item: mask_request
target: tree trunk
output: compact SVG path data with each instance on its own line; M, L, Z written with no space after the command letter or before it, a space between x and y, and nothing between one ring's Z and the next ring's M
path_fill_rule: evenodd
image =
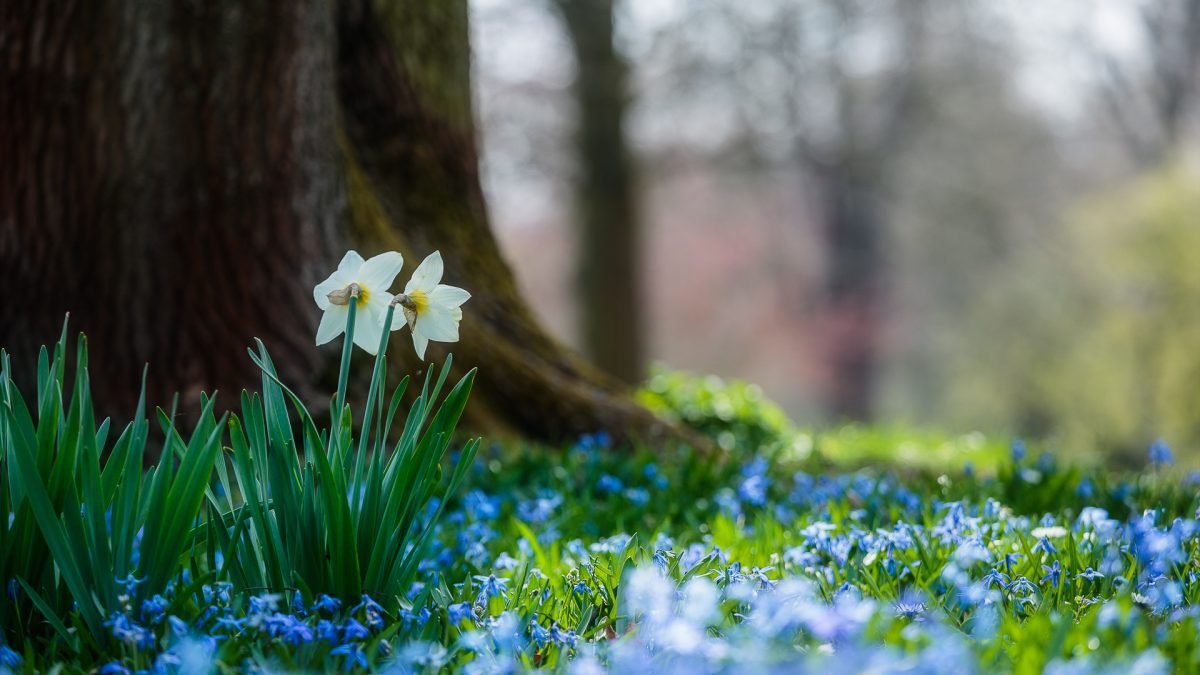
M586 367L542 332L524 303L489 231L478 174L471 103L466 1L422 0L376 6L368 0L294 0L286 3L69 1L5 3L0 10L0 154L0 339L30 375L36 346L56 338L65 311L89 335L94 385L102 411L128 416L136 399L142 363L150 363L150 400L162 403L179 390L190 405L201 390L221 389L226 405L258 381L244 350L255 336L263 338L285 377L315 399L317 376L338 352L312 346L317 317L310 289L348 247L369 255L388 248L404 252L409 269L434 248L444 252L447 281L471 290L459 343L452 346L461 368L481 367L469 414L540 439L557 440L604 429L619 437L657 437L674 432L622 394L621 386ZM400 342L391 350L406 373L422 366ZM431 359L444 359L445 349L430 348Z
M868 420L873 412L873 397L877 373L878 343L881 323L883 263L882 247L883 230L874 190L842 167L834 167L822 174L825 233L828 250L826 280L822 305L823 355L827 369L826 405L828 413L836 419Z
M644 365L641 316L639 223L632 163L623 128L627 105L627 65L614 46L614 0L557 0L578 62L574 93L577 110L576 136L578 165L576 207L581 233L579 288L583 302L582 331L588 356L596 365L631 385L642 380Z

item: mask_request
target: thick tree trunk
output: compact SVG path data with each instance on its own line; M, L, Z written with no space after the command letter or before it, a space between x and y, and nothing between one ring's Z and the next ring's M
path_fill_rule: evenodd
M581 234L579 287L583 301L582 330L587 355L596 365L631 385L642 380L644 365L641 312L639 223L633 167L623 127L627 108L627 66L614 44L614 0L558 0L558 5L574 49L578 71L573 91L577 109L577 148L578 166L576 208Z
M312 0L240 8L227 3L49 2L4 2L0 36L3 97L0 111L0 344L16 353L15 364L31 374L38 345L55 340L66 312L71 312L71 328L87 331L93 356L93 382L102 411L127 417L136 403L143 365L150 363L151 399L164 404L176 390L191 404L201 389L222 389L231 403L237 390L256 382L243 350L253 336L261 336L288 373L312 372L320 357L310 344L315 318L306 284L335 252L331 241L344 209L340 175L327 169L336 155L332 23L329 3Z
M471 290L455 362L480 368L471 413L537 438L562 439L604 429L618 436L656 437L671 431L623 395L619 385L592 371L545 335L525 305L490 233L479 183L470 92L466 1L388 2L386 13L367 1L296 0L284 3L210 2L29 2L0 6L0 226L0 342L30 368L36 345L55 339L64 311L91 341L94 386L104 411L127 416L136 398L142 363L150 363L151 400L165 402L171 393L221 389L227 404L257 380L244 350L255 336L262 338L290 381L311 385L337 349L317 350L312 343L317 316L310 287L349 246L368 254L392 247L405 253L409 269L433 248L444 251L448 281ZM393 348L408 373L420 366L407 348ZM445 350L431 349L430 358L443 359Z

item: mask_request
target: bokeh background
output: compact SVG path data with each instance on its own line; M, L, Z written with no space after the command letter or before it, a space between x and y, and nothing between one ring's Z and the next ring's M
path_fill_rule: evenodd
M1200 0L1057 0L1050 2L945 0L473 0L471 37L485 186L496 233L530 303L555 334L627 380L647 374L652 363L755 382L801 424L858 420L1035 437L1077 457L1140 461L1149 443L1161 437L1186 458L1200 445L1200 179L1196 121L1200 98Z

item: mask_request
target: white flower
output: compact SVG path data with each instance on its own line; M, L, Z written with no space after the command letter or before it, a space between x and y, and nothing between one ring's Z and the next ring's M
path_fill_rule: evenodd
M403 310L403 322L397 317L393 318L392 331L407 325L412 333L414 347L419 358L423 359L429 341L456 342L459 338L459 323L462 317L460 306L471 297L467 291L457 287L440 284L443 272L443 265L440 252L435 251L420 264L405 288L404 294L397 296L395 301Z
M381 340L386 313L393 296L388 291L403 264L403 258L399 252L388 252L377 255L366 261L352 249L343 257L336 271L314 288L313 297L319 308L324 312L316 336L316 345L328 343L344 331L348 320L349 304L355 297L357 304L353 340L356 345L372 355L376 354Z

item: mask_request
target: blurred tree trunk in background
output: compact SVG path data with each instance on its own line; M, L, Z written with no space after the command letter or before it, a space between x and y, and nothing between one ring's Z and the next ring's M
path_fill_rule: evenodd
M837 113L836 122L820 133L798 133L796 140L798 161L815 180L827 249L825 281L820 307L823 340L822 355L829 374L824 398L828 414L837 419L868 420L873 416L879 367L887 279L889 275L887 200L897 155L914 134L924 106L922 53L928 19L924 2L913 0L895 1L887 11L871 5L868 9L846 0L831 3L842 36L860 34L865 28L882 26L896 46L896 60L868 86L855 76L853 44L847 39L836 40L817 67L823 90L829 93L829 104ZM806 68L809 64L792 64L792 68Z
M627 106L628 66L614 44L614 0L556 0L576 56L577 74L574 86L577 146L576 209L581 230L579 284L582 300L582 334L587 354L597 366L632 385L643 378L642 322L643 302L640 291L639 219L633 166L623 128Z
M468 415L542 439L565 439L604 429L618 436L656 437L671 431L625 396L619 383L593 371L551 339L533 319L489 230L479 178L469 76L470 57L466 0L297 2L107 2L8 2L0 10L0 215L0 342L30 377L37 345L56 339L64 312L72 312L71 328L89 333L93 387L106 414L129 415L136 400L142 363L150 363L150 400L163 404L177 390L192 407L200 390L221 390L225 405L234 404L238 390L258 384L244 350L257 335L268 345L284 376L313 401L329 393L312 385L338 349L312 346L318 312L311 301L311 288L351 246L368 255L388 248L402 251L409 271L433 248L444 251L447 282L470 289L455 365L481 368ZM422 368L402 335L390 350L405 373Z
M1159 167L1180 145L1180 140L1200 92L1200 0L1161 0L1142 4L1138 11L1142 42L1146 51L1145 61L1131 66L1127 57L1122 58L1098 49L1096 55L1104 78L1100 90L1101 97L1130 157L1142 170Z

